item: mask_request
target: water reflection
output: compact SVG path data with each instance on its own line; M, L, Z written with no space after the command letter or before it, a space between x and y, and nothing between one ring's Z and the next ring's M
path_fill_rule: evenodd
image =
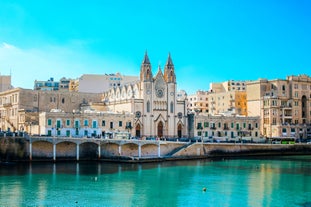
M56 205L61 206L67 205L72 206L76 204L80 206L209 206L287 206L298 206L310 202L311 186L305 183L311 183L311 156L304 157L279 157L279 159L260 159L202 160L136 164L126 163L85 162L73 163L68 162L52 163L41 163L19 164L8 166L0 166L0 204L6 206L16 206L25 205L44 206ZM208 189L203 192L202 187Z

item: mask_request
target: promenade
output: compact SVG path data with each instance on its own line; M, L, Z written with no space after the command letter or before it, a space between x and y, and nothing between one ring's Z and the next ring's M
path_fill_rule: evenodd
M119 161L137 162L146 161L159 161L177 159L198 159L214 157L229 156L273 155L296 154L311 154L311 144L303 143L280 144L250 143L216 143L193 141L184 139L171 141L172 140L148 140L126 139L110 139L88 138L55 137L37 136L27 136L23 137L0 137L0 160L5 161L9 160L32 161L56 161L69 160L73 161L88 160Z

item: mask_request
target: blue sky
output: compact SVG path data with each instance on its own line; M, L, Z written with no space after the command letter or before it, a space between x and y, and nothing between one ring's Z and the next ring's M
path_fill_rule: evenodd
M116 0L111 1L99 0L80 1L46 0L32 0L18 1L0 0L0 74L5 75L12 73L12 82L15 87L33 88L34 80L46 80L52 77L57 80L62 77L73 78L79 77L83 74L102 74L119 72L126 75L139 75L140 65L146 50L147 50L155 74L159 64L163 67L170 51L174 63L177 77L178 89L184 89L190 94L198 90L209 90L209 82L220 82L228 80L256 80L260 78L276 79L275 78L285 79L287 75L311 74L311 1L307 0L272 0L217 0L170 1L162 0L149 1L141 0L126 1Z

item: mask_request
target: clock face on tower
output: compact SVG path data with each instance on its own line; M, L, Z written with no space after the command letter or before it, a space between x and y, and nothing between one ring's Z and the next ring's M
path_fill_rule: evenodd
M158 89L157 88L156 95L158 98L162 98L163 96L163 90L162 89Z

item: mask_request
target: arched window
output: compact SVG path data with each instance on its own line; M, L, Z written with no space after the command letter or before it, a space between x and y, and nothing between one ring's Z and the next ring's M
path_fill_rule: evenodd
M150 110L150 101L147 101L147 111L149 114Z
M170 113L174 113L174 103L172 101L170 104Z
M62 102L64 105L65 101L65 98L62 98Z

